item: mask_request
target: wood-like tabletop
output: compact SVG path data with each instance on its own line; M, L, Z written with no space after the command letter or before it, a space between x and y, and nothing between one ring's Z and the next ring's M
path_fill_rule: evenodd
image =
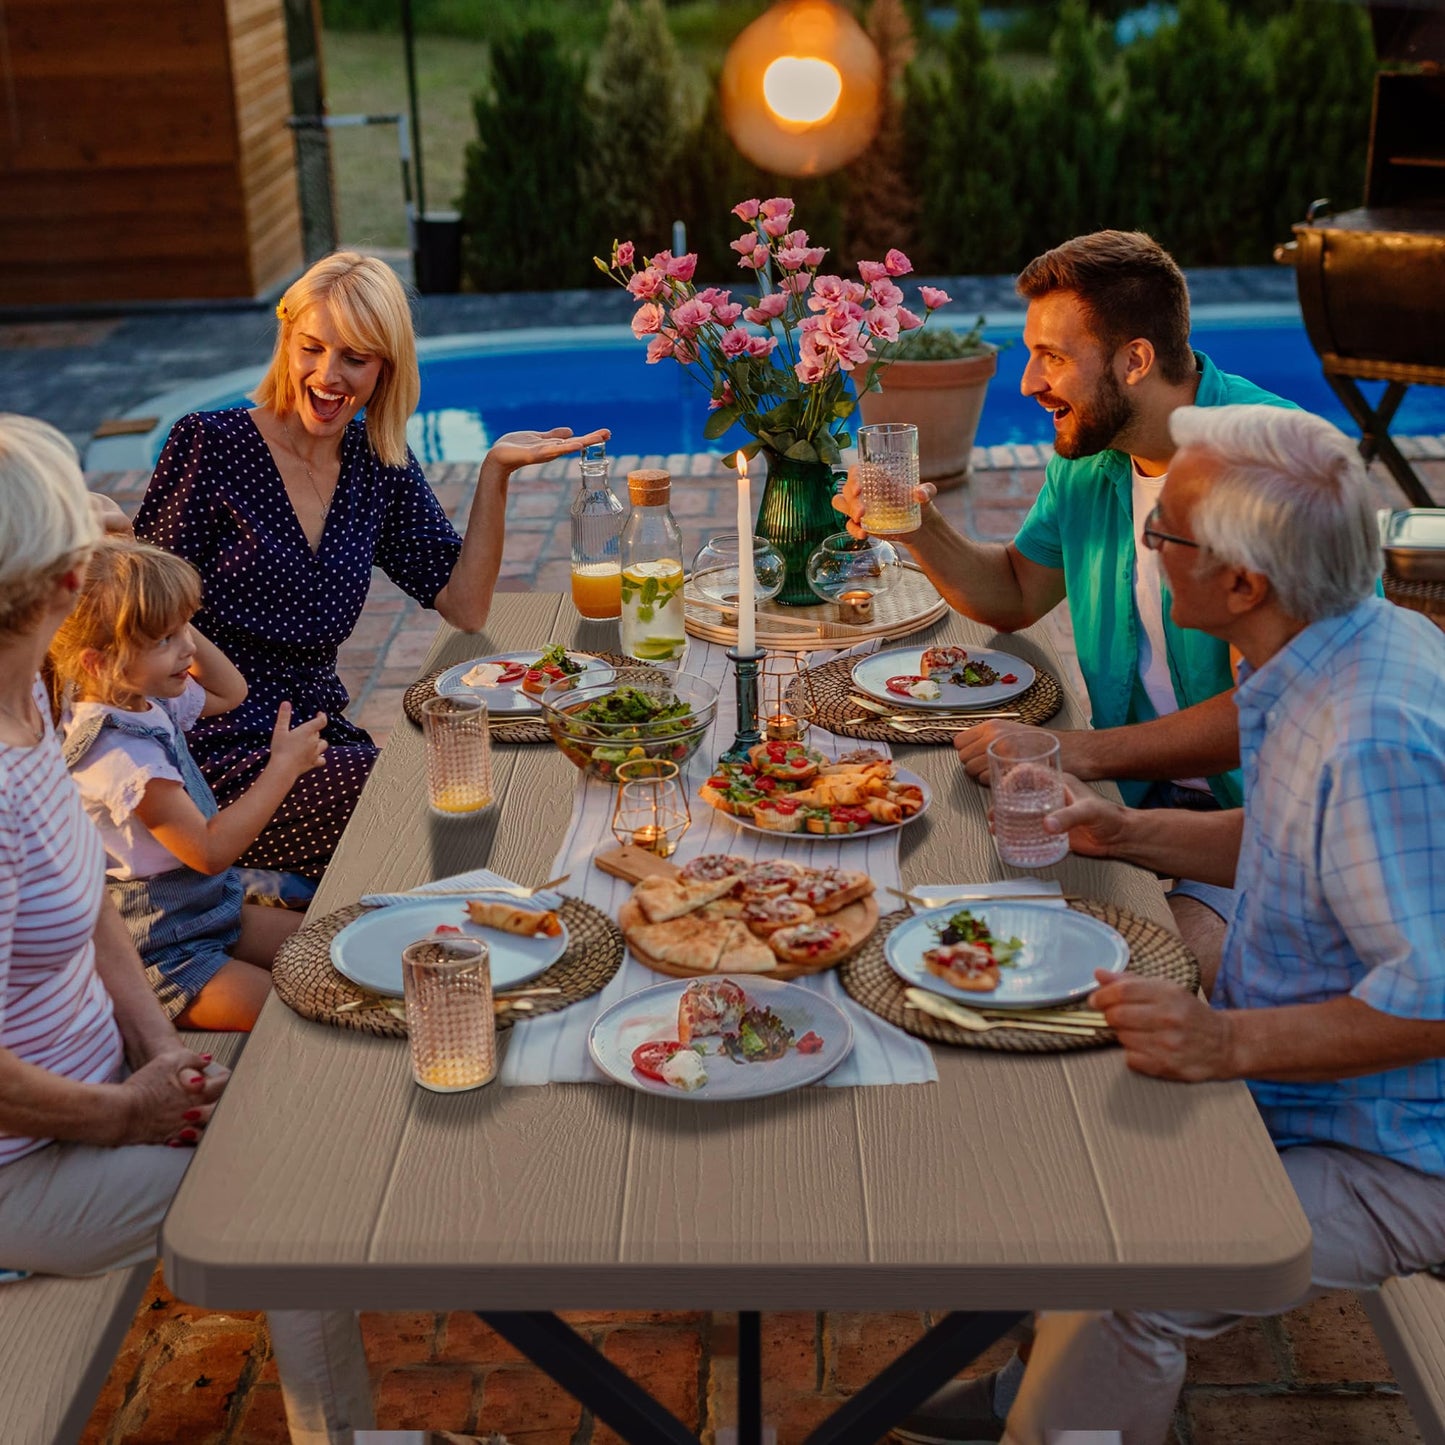
M306 1022L274 998L269 1001L164 1226L165 1276L181 1299L216 1308L350 1307L372 1309L1018 1309L1125 1306L1272 1309L1296 1297L1308 1281L1310 1230L1244 1085L1180 1085L1132 1075L1117 1048L1039 1057L939 1048L937 1085L814 1089L735 1105L699 1105L608 1086L492 1087L445 1097L412 1085L406 1045ZM420 735L404 721L393 732L312 907L317 918L374 889L397 889L484 864L526 884L545 880L569 814L578 772L550 745L494 746L497 805L478 821L434 821L425 806ZM936 797L928 816L901 834L905 884L1003 878L984 823L987 798L944 749L898 746L899 759L928 778ZM484 635L442 632L428 666L563 641L582 650L616 649L615 624L584 623L560 596L499 594ZM1071 857L1057 871L1067 891L1110 900L1167 925L1170 917L1157 879L1127 865ZM1058 657L1036 629L1000 644L1058 673ZM932 639L984 645L993 634L953 616L933 629ZM1082 726L1084 714L1071 696L1053 725Z

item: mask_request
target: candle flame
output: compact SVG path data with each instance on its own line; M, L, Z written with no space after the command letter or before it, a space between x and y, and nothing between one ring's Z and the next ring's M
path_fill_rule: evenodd
M739 450L736 455L735 462L740 478L748 478L747 456L743 451Z

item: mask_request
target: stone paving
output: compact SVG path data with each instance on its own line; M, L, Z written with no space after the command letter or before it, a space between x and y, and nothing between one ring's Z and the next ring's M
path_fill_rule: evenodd
M1418 1445L1420 1439L1364 1314L1349 1293L1333 1292L1277 1319L1253 1322L1219 1340L1194 1346L1171 1445ZM277 1379L262 1316L204 1312L179 1303L167 1292L158 1270L83 1436L82 1445L279 1445L287 1439ZM471 1315L412 1312L362 1317L381 1428L501 1431L516 1445L614 1445L618 1438ZM780 1445L792 1445L927 1327L923 1314L779 1313L764 1316L764 1406ZM574 1313L569 1321L707 1441L732 1420L736 1346L731 1319L706 1313ZM415 677L435 633L435 621L378 574L363 617L340 657L341 676L354 697L349 713L383 740L398 720L400 694ZM566 585L571 463L564 461L519 476L512 485L502 588L558 590ZM977 539L1010 538L1043 480L1043 454L1031 466L980 466L968 487L947 495L941 504L951 520ZM713 457L640 458L675 471L674 505L689 553L731 510L735 485ZM427 470L449 514L463 522L475 480L474 468L456 463ZM148 476L132 471L90 478L133 514ZM1393 482L1374 468L1378 505L1399 505ZM1445 496L1445 462L1426 462L1425 483ZM993 1369L1003 1356L995 1349L974 1368ZM1069 644L1067 618L1059 617L1058 636ZM640 459L618 458L617 476Z

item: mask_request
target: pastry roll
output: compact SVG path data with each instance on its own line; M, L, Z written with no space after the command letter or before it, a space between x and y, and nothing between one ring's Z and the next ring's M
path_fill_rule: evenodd
M555 912L539 912L500 902L482 900L468 902L466 906L469 917L474 924L521 936L559 936L562 930L561 921Z

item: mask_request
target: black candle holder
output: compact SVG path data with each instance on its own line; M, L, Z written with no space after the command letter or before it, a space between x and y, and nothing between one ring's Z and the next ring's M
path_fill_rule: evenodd
M737 730L732 746L722 754L722 761L737 764L748 762L750 750L763 740L758 727L758 686L760 666L767 654L765 648L745 655L730 648L725 654L735 667Z

